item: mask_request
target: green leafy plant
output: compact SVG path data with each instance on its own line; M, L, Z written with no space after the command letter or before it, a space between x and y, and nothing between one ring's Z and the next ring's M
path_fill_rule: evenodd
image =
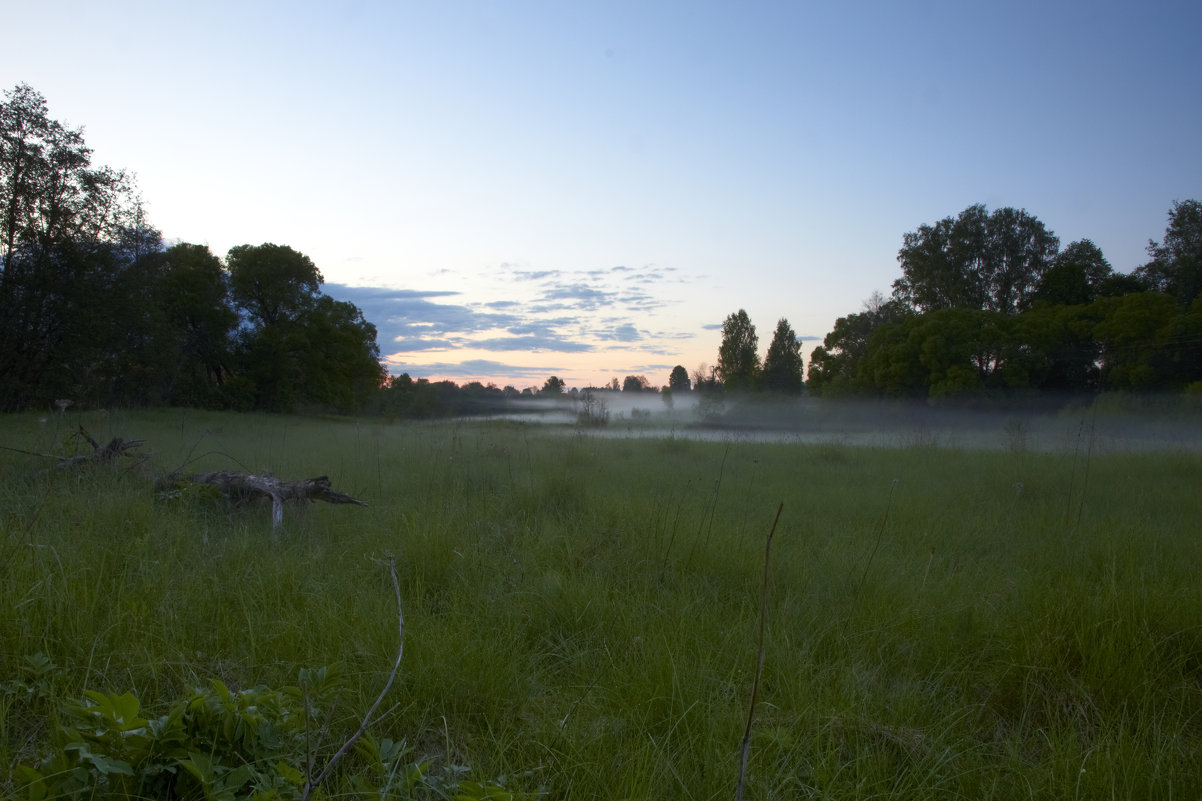
M20 765L14 770L19 798L35 801L54 799L139 798L235 801L242 799L302 799L307 771L311 771L316 732L329 730L325 718L336 693L337 671L328 668L302 669L297 685L274 689L260 686L235 692L218 680L173 705L164 716L146 717L135 695L86 691L84 702L61 705L62 720L49 755L36 766ZM357 761L344 775L345 788L362 798L378 800L420 798L489 799L514 798L498 784L458 781L450 771L444 776L431 775L428 761L408 761L412 751L405 742L368 735L355 742Z

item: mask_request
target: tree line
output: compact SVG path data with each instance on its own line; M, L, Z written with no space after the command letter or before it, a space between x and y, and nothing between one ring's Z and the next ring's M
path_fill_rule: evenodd
M285 411L311 406L346 411L361 409L384 381L374 328L355 306L321 294L322 274L308 257L288 247L271 244L235 246L222 261L205 246L182 243L168 246L147 219L131 175L93 163L82 133L50 118L44 97L27 85L18 85L0 102L0 411L48 406L60 399L88 405L168 405Z
M905 234L898 258L902 271L889 298L874 292L861 312L841 317L811 357L804 387L813 396L917 397L932 400L1078 395L1109 391L1152 392L1185 391L1202 393L1202 202L1187 200L1173 203L1163 240L1148 243L1149 261L1129 274L1117 273L1094 242L1084 238L1061 249L1059 240L1040 220L1023 210L972 205L959 214ZM796 395L803 390L801 346L786 319L780 320L763 361L759 362L757 332L744 309L725 318L716 366L702 365L694 374L695 388L704 392L765 392Z
M495 411L516 398L566 395L563 381L553 375L540 391L387 376L380 362L375 328L354 305L321 294L322 274L308 257L284 245L238 245L221 258L202 245L166 242L149 222L130 174L93 163L82 133L50 118L44 97L25 84L16 86L0 104L0 411L48 406L61 398L86 405L169 405L283 411L311 408L415 417ZM1109 390L1202 392L1202 202L1174 202L1163 239L1148 242L1149 261L1129 274L1116 273L1095 243L1085 238L1061 249L1058 238L1027 211L978 205L904 235L898 258L902 271L889 298L875 292L860 312L840 317L804 371L800 343L788 320L780 318L762 362L756 329L743 308L725 318L716 365L689 372L677 365L660 391L644 376L630 376L595 391L682 393L753 392L789 395L951 398L990 398L1039 393L1092 393Z
M1105 391L1156 392L1202 392L1202 202L1188 200L1173 203L1163 240L1148 243L1149 261L1128 274L1115 272L1100 249L1087 238L1060 248L1058 238L1033 216L1022 210L1003 208L990 212L981 204L905 235L898 257L902 272L889 298L874 293L861 312L841 317L812 355L807 377L808 391L819 396L917 397L936 400L1095 393Z

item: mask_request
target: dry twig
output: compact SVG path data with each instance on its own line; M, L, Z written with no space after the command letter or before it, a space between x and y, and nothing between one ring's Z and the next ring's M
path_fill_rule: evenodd
M757 701L758 689L765 658L765 649L764 642L769 582L769 560L771 543L783 508L783 500L779 505L775 519L766 539L763 579L761 590L761 600L759 618L758 643L758 659L753 681L748 720L741 747L741 759L735 794L735 801L742 801L754 718Z
M393 556L389 554L386 560L396 597L399 635L399 644L395 662L384 687L365 715L357 731L352 735L326 764L324 768L316 778L310 778L306 783L303 794L303 801L309 801L312 795L329 776L334 767L364 733L373 721L373 715L389 691L394 681L402 661L404 644L404 624L401 594Z

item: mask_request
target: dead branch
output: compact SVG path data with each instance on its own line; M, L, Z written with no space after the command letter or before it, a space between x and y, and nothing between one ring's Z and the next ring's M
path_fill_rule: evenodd
M346 494L332 490L330 480L327 476L295 481L283 481L268 473L254 475L232 471L218 471L209 473L195 474L188 479L191 483L215 486L225 497L233 499L248 499L258 497L271 498L273 527L278 527L282 522L284 501L313 501L318 500L334 504L353 504L367 507L367 503Z
M373 722L373 715L389 691L394 682L402 661L404 649L404 620L401 593L395 566L395 560L392 554L387 554L387 564L396 597L399 637L398 651L390 674L382 690L363 718L362 722L357 730L342 746L328 762L317 777L308 777L303 791L303 801L309 801L313 794L326 780L335 766Z
M78 430L78 435L89 443L93 449L91 454L83 454L72 457L51 457L57 459L58 463L52 468L42 471L44 473L50 470L64 470L75 469L88 464L102 464L111 463L122 456L133 456L130 451L140 447L145 443L141 440L124 440L119 437L115 437L106 445L100 445L81 425Z

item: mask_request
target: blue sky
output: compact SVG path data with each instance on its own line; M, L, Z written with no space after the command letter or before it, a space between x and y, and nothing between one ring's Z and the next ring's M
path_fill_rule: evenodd
M639 373L662 385L673 366L715 362L723 317L744 307L759 330L762 354L781 316L811 345L875 291L890 292L903 234L977 203L1025 208L1067 243L1087 236L1121 272L1142 264L1148 239L1161 238L1172 201L1202 197L1201 6L1195 2L478 2L43 2L7 7L0 84L28 83L46 96L53 117L84 128L97 162L135 172L152 220L169 239L207 244L220 256L237 244L282 243L310 255L326 277L328 294L357 303L379 328L381 349L395 373L530 386L555 373L576 387Z

